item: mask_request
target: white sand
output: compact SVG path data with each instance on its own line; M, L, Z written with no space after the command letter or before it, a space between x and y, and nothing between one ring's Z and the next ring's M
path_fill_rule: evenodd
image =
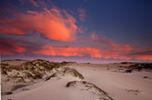
M103 90L107 92L114 100L152 100L152 94L151 96L152 90L152 73L148 72L138 72L128 73L114 72L113 69L109 70L106 69L106 67L102 67L100 64L97 68L96 65L82 64L73 64L68 67L76 68L75 69L77 70L84 76L86 81L93 83ZM65 86L67 82L74 80L78 80L77 79L70 77L66 77L63 79L58 79L60 80L53 79L46 81L40 84L39 83L34 86L36 88L31 87L31 89L26 91L22 91L11 95L5 96L2 97L2 100L7 100L10 98L13 100L96 100L96 97L86 92L78 90L67 89ZM150 77L150 79L144 79L143 76L145 75Z
M105 91L109 93L108 94L116 100L152 100L152 94L151 96L152 91L152 73L150 72L141 72L125 73L117 72L107 71L106 68L99 67L95 67L89 66L86 64L81 64L80 66L76 65L70 66L74 68L84 75L86 79L90 82L94 83L99 87ZM145 75L151 78L151 79L144 79L143 76L145 76ZM136 94L134 91L128 91L131 90L137 90L140 92ZM111 70L113 70L112 68Z

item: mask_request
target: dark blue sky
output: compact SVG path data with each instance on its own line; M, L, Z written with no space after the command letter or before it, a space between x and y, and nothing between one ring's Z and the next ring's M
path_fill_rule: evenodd
M150 0L54 0L54 4L68 10L76 11L79 8L77 7L85 9L86 13L87 13L86 20L83 24L83 25L87 27L89 31L94 31L98 33L96 34L101 34L107 37L109 37L119 42L134 44L145 46L147 47L152 46L152 40L151 42L152 34L152 1Z

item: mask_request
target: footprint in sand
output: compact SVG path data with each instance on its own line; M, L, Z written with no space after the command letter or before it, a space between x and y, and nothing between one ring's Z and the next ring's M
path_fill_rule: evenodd
M132 94L137 95L141 92L140 90L132 89L126 89L127 92Z
M148 76L144 76L142 78L146 79L150 79L152 78Z

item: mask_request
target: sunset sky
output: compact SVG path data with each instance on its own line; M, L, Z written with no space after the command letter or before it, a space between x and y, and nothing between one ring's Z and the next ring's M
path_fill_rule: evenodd
M0 7L0 51L2 59L21 58L42 58L54 61L67 61L90 62L98 62L121 61L152 61L152 0L1 0Z

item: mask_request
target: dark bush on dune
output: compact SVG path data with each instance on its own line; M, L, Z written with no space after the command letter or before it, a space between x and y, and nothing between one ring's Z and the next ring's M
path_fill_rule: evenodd
M135 70L137 71L146 70L152 70L152 63L141 63L137 64L133 64L127 67L131 70Z
M72 82L68 82L66 85L67 88L79 88L79 89L84 91L84 90L91 93L95 94L99 99L97 100L113 100L107 93L92 83L90 83L86 81L70 81Z
M122 62L119 64L132 64L132 62Z
M1 74L7 75L7 72L9 68L9 64L5 63L1 63Z
M50 76L46 78L46 81L52 78L57 77L62 77L68 75L75 77L75 78L84 79L83 75L81 74L76 70L71 68L66 67L61 70L56 72Z
M70 68L66 67L64 71L64 74L69 74L75 77L77 77L81 79L84 79L83 75L78 72L77 70Z
M132 63L132 64L125 67L124 66L125 70L124 72L129 73L133 72L134 71L144 71L142 70L147 71L152 71L152 63Z
M38 81L38 79L41 80L48 80L55 77L60 78L64 77L65 76L71 76L75 78L84 79L83 75L78 72L77 70L70 68L66 67L67 64L69 64L69 62L55 63L57 62L51 62L44 60L38 59L36 60L28 61L21 63L13 65L9 64L9 62L11 63L11 61L8 62L2 62L1 65L1 72L3 76L3 81L1 82L13 82L14 85L10 87L13 89L10 91L13 91L23 87L34 82ZM14 61L13 59L12 61Z
M59 63L46 61L47 60L35 59L37 60L27 61L22 63L18 65L11 65L8 63L1 63L2 68L1 66L2 71L1 69L3 75L8 76L6 77L10 80L16 80L16 82L26 82L28 78L28 81L36 79L42 79L44 75L46 77L48 78L46 80L52 77L60 76L58 75L60 74L62 76L69 75L82 79L84 79L83 75L80 74L77 70L66 67L63 67L68 64L70 63L68 62L63 62ZM48 73L52 73L52 75L48 77L47 75Z
M32 61L26 62L20 65L21 66L21 70L36 70L34 69L43 70L52 70L54 68L59 68L61 64L53 62L50 62L45 60L37 59L38 60L34 60Z
M3 78L2 78L3 80L2 81L4 85L6 81L6 83L9 82L10 82L14 85L10 86L13 89L9 91L13 91L20 88L24 87L26 85L30 84L31 82L35 82L39 79L43 80L44 78L48 76L52 73L54 73L58 69L63 67L63 64L59 63L51 62L45 60L37 59L38 60L27 61L17 60L18 61L17 63L15 62L16 60L3 61L0 63L1 65L1 73ZM6 92L9 90L3 90L4 93L5 91L5 95L9 93ZM12 62L14 63L16 64L12 64ZM2 86L3 88L3 85Z
M59 64L66 66L64 65L67 65L72 64L77 62L70 62L64 61Z
M12 88L12 92L13 91L26 86L27 85L22 84L18 84L16 85Z
M10 91L6 92L1 92L2 95L7 95L14 94Z
M2 61L1 64L1 71L2 75L8 76L6 77L13 80L17 79L16 80L17 82L21 81L26 82L23 80L28 79L40 79L45 75L54 69L56 69L63 66L63 64L53 62L45 61L47 60L36 59L38 60L28 61L27 61L18 65L11 65L8 63L6 63ZM12 61L14 61L13 59Z
M125 69L125 73L131 73L133 71L131 69L127 69L126 71Z

